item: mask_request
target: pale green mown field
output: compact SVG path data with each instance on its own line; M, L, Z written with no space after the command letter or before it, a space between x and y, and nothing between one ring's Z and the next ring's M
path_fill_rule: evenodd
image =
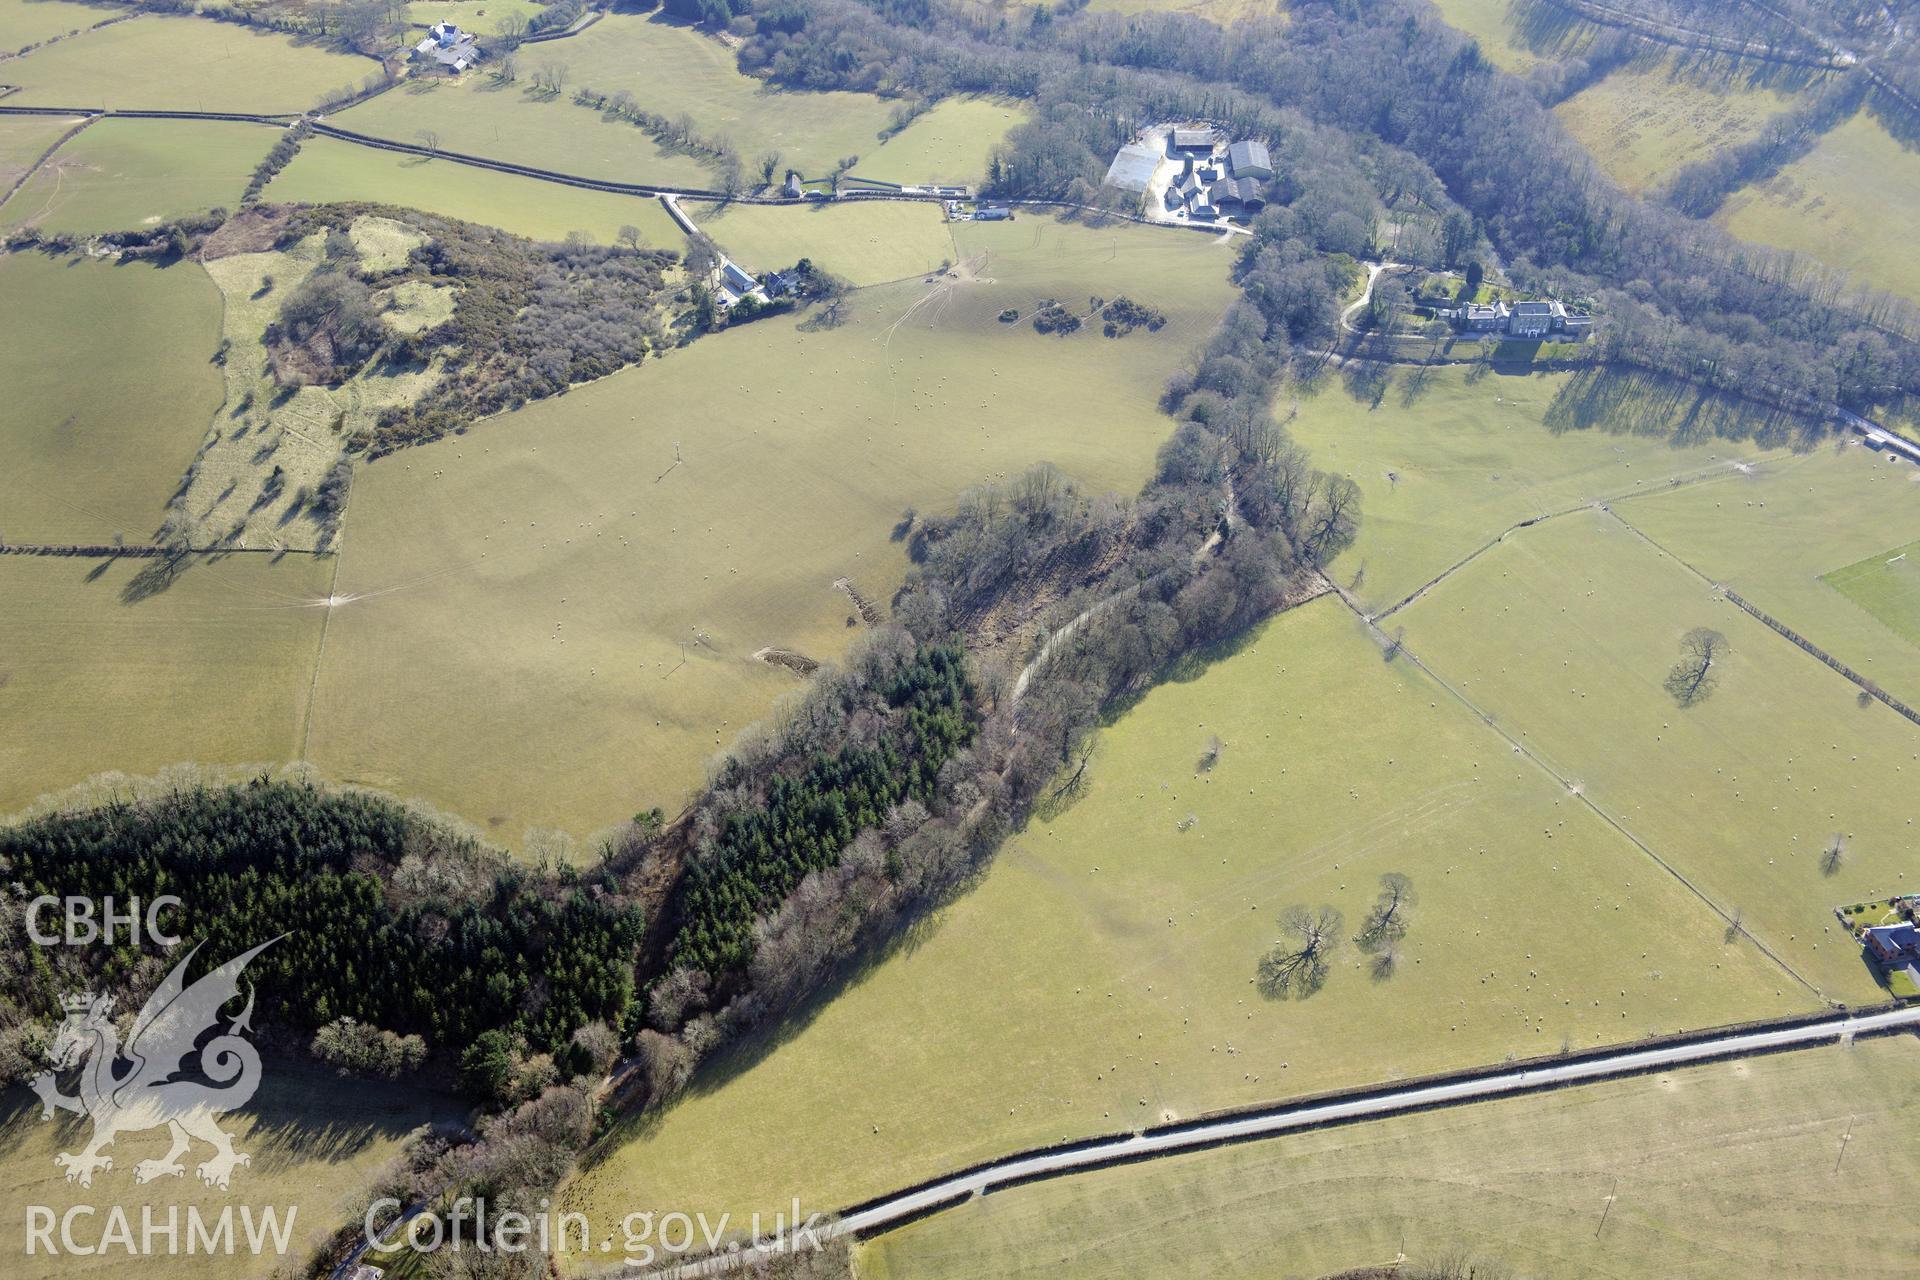
M1804 77L1785 77L1777 66L1719 58L1691 59L1669 56L1618 69L1553 109L1564 127L1587 147L1604 170L1629 191L1638 192L1657 183L1678 168L1756 135L1766 120L1791 106L1795 94L1805 88Z
M82 32L117 15L113 10L57 0L0 0L0 52L13 52L27 46L76 31ZM11 83L10 72L0 74L0 84Z
M674 120L683 113L691 117L697 134L710 139L725 136L757 178L759 156L779 151L785 165L800 169L806 177L824 177L840 157L873 154L880 145L878 134L888 123L893 105L873 95L843 92L783 92L739 72L733 51L714 38L660 16L611 14L578 36L549 45L526 47L519 58L523 80L545 61L567 66L569 90L583 85L610 94L623 88L633 94L640 107Z
M688 202L683 204L698 226L733 258L757 273L788 267L803 257L859 287L925 275L956 259L954 243L940 206L931 202L863 201L802 205L733 205L721 210Z
M897 134L863 156L854 176L905 185L940 184L979 184L985 180L989 153L1027 114L1016 101L987 98L965 97L941 100Z
M1087 793L1061 816L1035 822L1000 853L982 882L784 1039L762 1046L638 1134L624 1129L575 1182L567 1202L601 1221L632 1209L687 1205L739 1212L788 1202L825 1210L988 1156L1066 1137L1108 1133L1239 1104L1768 1014L1814 1007L1746 946L1728 946L1708 909L1411 666L1391 663L1339 601L1327 596L1259 627L1242 650L1191 678L1158 686L1101 736ZM1348 943L1322 991L1303 1000L1267 1001L1251 981L1289 903L1335 904L1354 933L1386 871L1410 874L1419 897L1397 975L1376 981ZM1226 744L1212 773L1197 776L1195 762L1214 734Z
M163 520L165 505L188 467L220 401L220 371L213 363L221 325L220 295L197 264L184 263L161 269L23 253L0 259L0 387L0 536L13 543L106 543L116 532L132 542L146 541Z
M1805 1278L1908 1273L1917 1229L1890 1205L1889 1190L1920 1178L1920 1049L1905 1037L1683 1070L1305 1134L1000 1192L877 1239L860 1257L863 1280L934 1280L945 1277L1129 1280L1139 1276L1204 1275L1218 1280L1308 1278L1391 1261L1402 1251L1420 1263L1463 1254L1504 1263L1519 1274L1640 1280L1652 1276L1714 1280L1745 1274Z
M294 161L268 186L267 199L283 202L371 201L392 204L499 227L536 240L559 241L578 230L601 244L613 243L624 225L640 228L645 245L681 249L684 238L656 199L587 190L436 160L388 153L326 138L309 138Z
M305 111L336 89L359 83L378 69L375 62L296 43L286 36L193 17L141 16L48 47L5 65L0 81L20 85L20 92L7 98L8 105L52 105L94 108L230 111L271 114Z
M147 775L176 762L278 764L295 758L324 612L332 563L300 555L274 563L265 555L236 555L214 564L195 560L160 594L128 604L126 593L147 562L11 556L0 561L0 722L0 813L17 811L45 793L65 788L107 770Z
M543 6L533 0L413 0L405 6L406 21L417 27L423 28L442 22L451 21L464 30L483 35L497 34L503 21L510 15L516 15L523 19L530 19L542 11Z
M654 804L677 809L710 757L798 682L750 656L769 645L831 659L850 642L853 605L832 583L844 574L883 605L905 574L905 553L888 537L904 506L945 509L965 487L1049 459L1098 490L1136 491L1171 427L1153 403L1168 374L1206 339L1229 301L1228 258L1205 241L1138 228L1098 233L1048 220L966 228L959 252L985 260L995 281L912 282L856 294L839 329L775 317L699 341L661 360L360 469L346 522L338 592L354 599L332 611L310 757L326 775L426 797L517 845L532 826L588 834ZM1088 330L1059 341L994 320L1005 306L1030 307L1037 290L1068 297L1125 287L1169 312L1167 328L1114 341Z
M71 129L81 121L79 117L0 116L0 197L4 197L53 146Z
M1824 136L1810 153L1784 168L1771 179L1738 192L1728 199L1714 220L1741 238L1800 252L1853 274L1859 284L1920 300L1920 260L1913 253L1906 233L1920 204L1920 153L1902 145L1865 111Z
M455 80L438 77L416 79L340 114L336 122L345 129L419 145L423 131L432 131L446 150L524 164L598 180L712 189L718 186L713 170L691 153L664 149L637 126L573 104L570 93L551 99L533 92L530 76L541 63L559 58L579 37L544 46L530 46L515 55L522 69L518 82L497 84L484 69Z
M1453 27L1475 38L1488 60L1503 71L1522 74L1542 61L1542 56L1528 49L1514 17L1519 0L1434 0L1443 18Z
M51 156L0 210L0 226L31 226L48 232L83 235L138 229L216 207L237 208L251 173L277 139L277 130L252 124L205 121L107 120L98 121Z
M1920 812L1912 777L1920 776L1920 729L1879 704L1860 707L1856 687L1741 611L1609 514L1580 512L1514 535L1394 618L1412 651L1730 913L1743 912L1746 929L1830 998L1859 1002L1882 994L1851 939L1834 928L1831 906L1905 888ZM1716 692L1692 708L1679 708L1661 684L1680 657L1681 635L1696 626L1717 629L1730 641ZM1846 858L1836 871L1823 870L1821 853L1836 833L1846 838ZM1795 986L1776 971L1766 988Z
M1911 644L1920 645L1920 562L1913 559L1913 553L1920 549L1920 543L1911 543L1878 553L1860 562L1823 576L1823 581L1845 595Z
M460 1122L465 1108L447 1097L406 1085L341 1079L307 1059L271 1058L265 1062L259 1091L246 1109L221 1118L237 1149L251 1155L251 1164L235 1171L229 1192L208 1188L198 1180L193 1168L211 1151L199 1142L183 1160L185 1175L136 1186L133 1167L142 1159L163 1157L169 1143L164 1128L123 1134L108 1149L114 1164L86 1189L68 1185L53 1156L79 1150L91 1133L90 1123L63 1114L57 1122L41 1121L38 1100L23 1087L10 1089L0 1113L0 1180L10 1205L45 1205L58 1217L77 1204L94 1206L95 1215L75 1218L74 1235L81 1244L97 1242L113 1206L122 1207L139 1243L143 1206L152 1206L156 1223L164 1224L172 1207L178 1206L181 1255L168 1256L164 1236L156 1237L157 1254L139 1258L139 1274L180 1280L257 1278L307 1257L359 1211L373 1179L415 1130L431 1124ZM64 1280L78 1276L116 1276L128 1273L128 1254L116 1247L101 1256L18 1257L9 1261L7 1274L20 1280ZM282 1222L293 1215L286 1256L255 1257L245 1249L241 1207L274 1208ZM211 1226L228 1205L234 1210L235 1255L185 1254L189 1205ZM8 1228L23 1249L24 1229L18 1220Z
M1778 457L1747 471L1672 493L1650 495L1616 507L1619 514L1674 555L1725 585L1902 699L1920 706L1920 634L1913 630L1897 589L1902 574L1880 578L1870 570L1920 537L1920 484L1914 467L1862 448L1826 446L1805 455Z
M1358 542L1334 565L1334 575L1374 611L1389 607L1518 522L1593 501L1725 471L1765 452L1743 436L1758 432L1771 439L1779 425L1690 389L1664 392L1635 378L1604 374L1491 376L1472 382L1463 369L1436 369L1409 403L1404 370L1375 410L1333 380L1303 397L1289 430L1320 467L1350 476L1362 488L1364 509Z

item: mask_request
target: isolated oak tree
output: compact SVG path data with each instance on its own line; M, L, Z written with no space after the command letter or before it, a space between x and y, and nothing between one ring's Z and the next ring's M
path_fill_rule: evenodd
M1410 877L1398 872L1387 872L1380 877L1380 892L1364 920L1362 930L1354 940L1361 949L1378 956L1394 946L1407 932L1410 912L1417 899Z
M1317 992L1324 984L1329 973L1331 956L1337 948L1344 919L1337 909L1328 904L1315 908L1295 904L1280 915L1280 938L1259 961L1257 983L1263 994L1276 999L1291 997L1303 999Z
M1682 658L1670 671L1663 686L1681 707L1691 707L1705 700L1717 687L1720 674L1718 668L1729 648L1727 640L1720 632L1707 628L1693 628L1683 637L1681 645Z

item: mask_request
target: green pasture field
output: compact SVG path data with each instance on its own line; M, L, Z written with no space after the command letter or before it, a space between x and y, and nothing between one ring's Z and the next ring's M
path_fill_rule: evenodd
M1863 112L1825 135L1809 154L1783 168L1774 178L1734 193L1714 219L1732 233L1749 240L1799 252L1853 274L1859 284L1920 301L1920 259L1913 254L1907 233L1920 202L1920 153L1898 142L1871 114Z
M1475 377L1462 368L1445 368L1420 377L1401 370L1375 410L1332 377L1303 395L1289 430L1320 467L1350 476L1362 488L1364 512L1358 540L1334 565L1334 575L1372 610L1384 610L1520 521L1621 494L1662 489L1676 481L1720 473L1765 453L1743 435L1772 439L1785 428L1748 406L1625 374L1601 372Z
M276 130L252 124L208 121L106 119L95 122L49 158L0 210L0 227L32 226L48 232L87 235L120 230L135 230L216 207L237 208L251 173L277 139Z
M4 203L5 196L67 132L82 121L77 117L0 116L0 203Z
M27 46L78 31L83 32L118 15L114 10L57 0L0 0L0 52L12 53ZM0 71L0 84L11 83L10 72Z
M1579 512L1512 536L1392 619L1418 657L1638 838L1827 997L1851 1002L1882 995L1853 940L1834 928L1832 905L1905 886L1920 808L1906 768L1920 772L1920 729L1882 705L1860 706L1856 687L1716 594L1712 588L1606 512ZM1681 636L1693 627L1713 627L1729 640L1716 692L1683 710L1661 685L1680 657ZM1806 993L1777 968L1765 979L1766 992ZM1823 868L1823 852L1837 833L1846 843L1839 867Z
M1529 48L1524 36L1519 31L1515 16L1516 0L1435 0L1435 4L1448 24L1474 38L1489 61L1501 70L1522 75L1543 60L1542 54Z
M558 57L576 42L578 36L546 46L529 46L515 55L521 69L518 82L499 84L483 68L457 79L421 76L339 114L339 127L411 144L422 144L422 131L436 132L440 148L599 180L711 189L719 186L713 170L692 153L663 148L638 126L573 104L570 92L552 100L533 92L530 76L541 63Z
M677 810L712 756L798 682L751 656L770 645L830 660L851 641L854 605L833 583L844 575L884 608L908 565L891 532L905 506L948 509L962 489L1048 459L1097 490L1137 491L1171 426L1153 405L1164 380L1210 333L1231 297L1227 257L1204 240L1129 227L1114 233L1036 219L972 229L961 247L994 279L919 280L857 293L838 328L777 316L703 339L658 361L360 468L346 524L339 582L320 680L310 757L327 776L425 797L513 845L535 826L586 836L655 804ZM1115 341L1090 331L1055 340L994 319L1006 306L1030 307L1037 289L1068 297L1125 287L1169 313L1166 329Z
M118 533L130 542L145 542L162 522L164 511L220 403L220 371L212 362L220 338L220 296L197 266L188 262L164 268L56 258L30 252L0 256L0 388L0 537L11 543L105 543Z
M600 1224L632 1209L691 1203L740 1213L802 1197L803 1208L829 1210L994 1154L1272 1099L1813 1007L1805 992L1784 989L1750 947L1727 945L1707 908L1406 662L1393 662L1331 595L1263 624L1235 654L1155 688L1100 736L1086 793L1061 815L1036 821L1000 852L981 882L804 1020L722 1062L685 1100L643 1129L621 1128L589 1160L565 1200ZM1352 936L1387 871L1410 874L1418 897L1397 974L1378 981L1346 942L1322 991L1302 1000L1265 1000L1252 980L1287 905L1332 903ZM1196 764L1214 735L1225 743L1211 773Z
M1720 582L1903 700L1920 706L1920 637L1907 629L1897 590L1902 574L1877 581L1868 568L1896 555L1920 535L1920 475L1912 465L1851 444L1771 460L1748 471L1671 493L1651 494L1617 506L1617 513L1678 558Z
M524 48L519 57L522 78L549 61L568 67L567 96L582 85L608 94L624 89L632 93L641 107L672 119L686 113L704 138L728 137L744 164L757 175L759 156L774 151L806 177L824 177L840 158L876 153L893 105L873 95L845 92L789 92L775 89L737 70L734 52L714 38L661 15L649 17L610 13L594 26L567 40Z
M864 1245L858 1260L862 1280L943 1280L948 1277L1120 1280L1152 1275L1203 1275L1218 1280L1327 1275L1386 1263L1403 1253L1418 1264L1463 1254L1520 1275L1719 1280L1760 1268L1781 1280L1903 1273L1911 1264L1913 1233L1887 1199L1888 1188L1920 1178L1920 1050L1907 1038L1708 1065L1302 1134L997 1192Z
M682 202L698 226L732 257L758 273L788 267L804 256L858 287L928 275L956 258L954 242L939 204L876 200L790 205L734 205L722 208Z
M0 555L0 713L10 730L0 736L0 814L19 810L38 797L110 770L147 775L176 762L280 764L296 756L333 564L311 557L240 554L212 563L196 558L164 592L128 604L147 561Z
M385 1164L399 1155L408 1136L426 1125L459 1123L465 1108L453 1099L406 1084L345 1080L305 1058L270 1058L264 1063L259 1090L247 1107L220 1120L251 1163L235 1171L229 1192L201 1184L193 1169L211 1150L196 1141L181 1176L135 1185L134 1165L164 1155L169 1142L164 1128L122 1134L109 1149L114 1168L96 1175L90 1190L67 1184L53 1160L56 1153L78 1151L92 1131L88 1121L62 1114L57 1122L41 1121L38 1101L24 1088L11 1089L0 1113L0 1175L16 1203L46 1206L58 1217L75 1205L96 1205L95 1214L74 1219L76 1243L97 1243L112 1205L124 1209L139 1244L142 1206L153 1206L156 1223L164 1225L172 1207L179 1207L180 1252L169 1255L161 1235L157 1254L138 1257L138 1272L165 1280L250 1280L307 1257L361 1210L367 1189ZM128 1255L116 1246L95 1257L47 1256L10 1260L7 1274L20 1280L61 1280L127 1275ZM293 1213L286 1258L252 1256L245 1243L241 1206L251 1206L256 1215L271 1205L283 1223ZM189 1205L212 1227L227 1207L233 1208L236 1249L231 1255L185 1252Z
M1806 74L1791 74L1778 66L1718 56L1683 57L1678 54L1643 60L1617 70L1553 109L1563 125L1588 148L1603 169L1629 191L1638 192L1651 187L1682 166L1756 135L1766 120L1791 106L1795 95L1808 87Z
M1908 543L1822 576L1822 581L1840 592L1912 645L1920 646L1920 564L1913 557L1920 549L1920 543Z
M852 176L905 185L951 184L979 184L985 180L989 153L1027 114L1019 102L981 97L958 97L943 99L861 160Z
M433 160L384 152L341 141L309 137L294 161L269 185L266 197L274 201L315 203L359 201L386 203L498 227L536 240L561 241L577 230L601 245L614 243L622 226L631 225L641 230L643 245L680 249L685 239L656 199L588 190L476 168L444 159Z
M424 28L449 20L463 30L482 35L498 34L501 22L510 15L517 15L523 19L531 19L542 11L544 6L532 0L413 0L405 6L406 21L415 27Z
M3 66L0 82L18 84L21 91L7 98L8 105L53 105L85 108L229 111L271 114L305 111L335 90L358 83L377 70L376 62L297 43L285 35L191 17L142 15L45 48Z

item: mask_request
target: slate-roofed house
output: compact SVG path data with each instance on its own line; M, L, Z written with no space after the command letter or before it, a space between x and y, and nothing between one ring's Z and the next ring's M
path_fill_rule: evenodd
M1274 175L1268 150L1264 143L1256 140L1245 140L1232 143L1228 151L1228 164L1231 172L1237 178L1271 179Z
M1478 332L1490 332L1506 329L1509 319L1508 309L1503 302L1489 305L1470 303L1461 309L1460 319L1464 328Z
M1886 974L1894 994L1911 995L1920 988L1920 932L1910 920L1893 924L1868 928L1861 933L1860 939L1867 952L1881 967ZM1897 978L1903 979L1911 987L1904 992Z
M411 56L414 60L428 61L448 71L461 72L478 62L483 55L474 37L453 23L441 22L429 27L427 36L414 47Z
M1527 301L1514 304L1509 324L1509 332L1515 336L1531 338L1546 336L1554 327L1554 304L1543 301Z
M1884 965L1900 967L1920 959L1920 930L1911 922L1902 921L1897 924L1868 928L1861 937L1867 951Z

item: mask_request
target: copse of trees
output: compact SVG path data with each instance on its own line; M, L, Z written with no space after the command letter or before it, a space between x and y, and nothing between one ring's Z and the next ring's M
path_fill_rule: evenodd
M356 337L376 338L399 359L420 362L443 355L441 376L417 402L383 409L370 436L349 442L376 455L458 431L475 419L560 393L570 385L608 375L671 343L662 309L676 255L672 251L575 243L539 244L506 232L411 210L355 203L298 209L282 226L278 243L286 247L322 229L345 247L288 299L272 338L327 340L320 353L345 351L364 360L369 353ZM411 280L455 289L452 317L438 326L404 338L387 333L371 303L372 291ZM404 221L429 237L403 265L368 277L344 234L355 218L371 212Z
M195 965L208 967L278 937L247 969L262 1023L321 1035L316 1047L351 1058L365 1047L338 1019L401 1036L422 1036L433 1049L456 1053L486 1029L500 1029L548 1052L564 1049L578 1028L596 1019L620 1024L634 996L632 961L642 933L639 915L609 878L530 870L417 817L389 799L261 778L238 787L185 787L154 798L46 816L0 830L0 874L11 916L39 895L148 902L170 893L183 903L168 925L203 950ZM58 1020L58 993L88 986L123 993L122 1007L135 1007L176 958L136 944L123 933L109 946L64 949L41 964L9 968L0 979L0 1004L19 1019Z
M680 926L670 950L674 967L703 972L723 992L743 973L754 953L753 923L778 908L808 872L833 866L859 833L877 828L902 803L931 801L941 768L967 743L976 728L962 653L948 644L924 646L904 669L865 691L859 711L875 721L869 741L851 742L834 751L810 750L797 772L774 774L755 802L728 807L715 817L718 829L690 861L676 908ZM734 760L718 781L722 792L747 783L747 766Z

